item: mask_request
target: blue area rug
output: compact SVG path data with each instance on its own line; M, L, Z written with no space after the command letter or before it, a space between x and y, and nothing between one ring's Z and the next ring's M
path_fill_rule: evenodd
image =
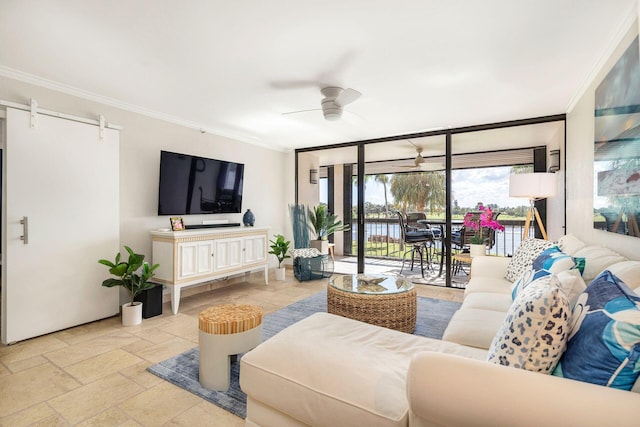
M199 351L197 346L179 355L149 367L147 370L155 375L205 399L242 418L246 418L246 396L241 390L239 384L239 361L231 363L230 386L229 390L225 392L216 392L201 387L198 380L199 372ZM263 320L263 340L267 340L286 327L316 312L327 312L326 291L322 291L265 316ZM418 297L417 312L417 322L414 334L437 339L441 338L444 331L453 313L460 307L459 303L422 297Z

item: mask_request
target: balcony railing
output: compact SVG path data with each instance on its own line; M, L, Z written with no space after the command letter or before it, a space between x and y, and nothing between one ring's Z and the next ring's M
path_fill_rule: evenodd
M397 218L385 218L383 214L379 216L374 216L370 214L365 219L365 257L400 259L402 258L403 252L401 246L401 241L400 226ZM520 244L524 229L524 220L502 220L499 222L505 226L505 232L496 232L495 237L495 244L487 253L494 255L511 256ZM352 222L352 254L357 254L357 223L354 218ZM531 227L529 236L534 237L534 227ZM453 230L460 227L454 224Z

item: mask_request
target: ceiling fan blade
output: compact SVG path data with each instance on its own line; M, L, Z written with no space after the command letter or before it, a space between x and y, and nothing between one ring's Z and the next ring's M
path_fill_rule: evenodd
M359 91L349 88L342 91L336 98L334 101L335 104L341 107L343 107L355 101L362 95Z
M425 161L418 166L418 170L425 171L436 171L445 169L445 165L443 163L439 162L427 162Z
M403 169L409 171L420 171L424 172L441 170L445 168L444 164L440 162L435 162L423 160L423 162L417 164L409 165L394 165L393 168Z
M269 83L270 87L277 89L297 89L306 88L319 87L322 85L318 81L312 80L290 80L288 81L275 81Z
M316 111L320 111L323 109L308 109L306 110L300 110L288 112L281 113L281 115L288 115L300 113L307 112Z

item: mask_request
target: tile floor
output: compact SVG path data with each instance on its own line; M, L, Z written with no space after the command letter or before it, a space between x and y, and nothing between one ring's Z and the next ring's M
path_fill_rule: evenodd
M269 286L264 285L261 274L246 275L246 281L181 298L180 313L172 316L169 302L164 304L163 315L147 319L139 326L123 327L118 316L32 339L9 346L0 346L0 426L243 426L243 420L208 402L147 372L147 367L196 346L198 341L198 312L211 305L232 302L260 305L267 314L325 288L327 279L299 283L288 269L286 282L276 282L271 276ZM418 295L456 301L462 301L462 290L422 285L418 285Z

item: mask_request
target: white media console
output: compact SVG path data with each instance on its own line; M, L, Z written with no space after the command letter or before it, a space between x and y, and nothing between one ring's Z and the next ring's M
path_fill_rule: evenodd
M216 228L190 229L183 231L151 231L152 241L152 262L160 265L152 281L168 285L171 291L172 314L178 313L181 288L205 283L212 280L240 273L263 269L265 284L268 284L268 227L222 227Z

